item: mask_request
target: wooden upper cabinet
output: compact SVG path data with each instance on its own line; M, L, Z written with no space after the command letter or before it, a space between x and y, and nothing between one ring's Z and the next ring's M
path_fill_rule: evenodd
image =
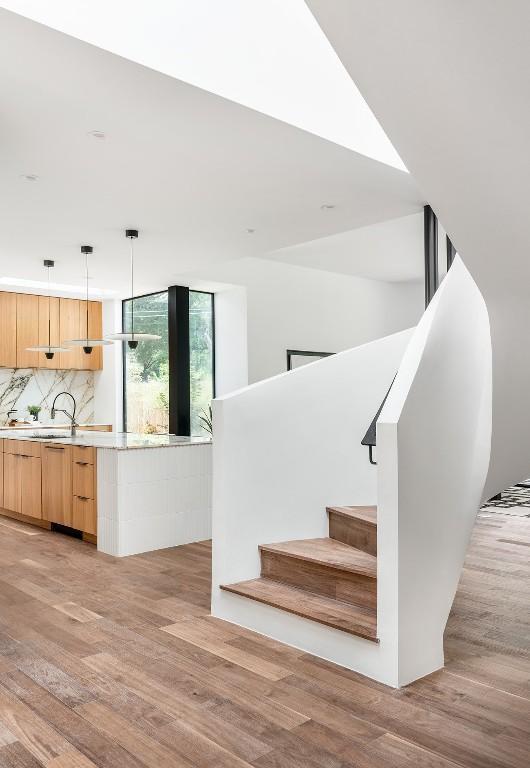
M102 335L102 307L101 302L93 301L87 302L83 300L79 302L80 306L80 338L86 337L94 339L100 339ZM103 366L102 347L98 346L94 346L91 353L87 354L81 349L81 367L90 370L101 370Z
M16 320L17 294L6 292L0 292L0 367L15 368L17 365Z
M73 339L81 339L87 336L87 305L88 307L88 338L102 338L102 302L72 299L6 292L0 292L0 368L34 368L92 370L101 370L103 366L102 347L94 347L92 353L87 356L82 347L71 347L69 352L55 354L51 360L46 359L45 352L28 352L27 347L48 345L55 346L63 346L65 341Z
M35 346L39 344L39 297L31 294L16 294L16 344L17 348L16 363L16 368L31 368L40 366L42 353L27 351L27 347Z
M39 296L39 345L60 346L60 341L59 302L59 298L53 297ZM44 353L40 353L39 358L39 368L59 369L59 356L57 353L50 361L46 358Z
M61 347L68 340L80 338L80 301L76 299L60 298L60 337ZM74 369L78 370L83 368L81 355L84 354L81 347L72 347L69 352L59 354L59 368L64 369Z

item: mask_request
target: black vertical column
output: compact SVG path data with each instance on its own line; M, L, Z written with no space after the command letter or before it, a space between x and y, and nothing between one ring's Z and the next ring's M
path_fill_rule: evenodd
M424 205L424 248L425 270L425 306L427 307L434 295L438 287L438 243L437 218L433 210L429 205Z
M452 266L453 261L456 254L456 250L449 237L446 234L446 243L447 265L447 271Z
M190 350L189 327L189 288L180 286L170 286L168 290L168 332L169 354L169 433L179 435L189 436L191 429L190 416Z

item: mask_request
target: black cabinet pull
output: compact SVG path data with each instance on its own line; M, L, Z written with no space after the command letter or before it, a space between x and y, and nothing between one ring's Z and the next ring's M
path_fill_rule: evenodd
M54 450L61 451L65 450L64 446L45 446L47 450Z
M76 465L77 464L81 466L87 466L88 464L88 462L80 461L76 461Z
M78 499L82 501L87 501L89 500L88 497L84 496L77 496Z

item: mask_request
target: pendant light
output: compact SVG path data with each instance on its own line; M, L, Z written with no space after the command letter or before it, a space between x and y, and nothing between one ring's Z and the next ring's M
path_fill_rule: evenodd
M55 353L63 353L70 352L70 349L59 346L53 346L51 343L51 310L50 269L54 267L54 261L46 258L43 263L47 271L48 293L48 345L39 345L26 348L27 351L44 352L46 359L50 360L54 358Z
M85 354L91 354L94 346L101 346L113 343L105 339L96 339L90 338L89 327L89 279L88 256L93 253L93 247L89 245L81 245L81 252L85 257L86 300L86 337L81 339L66 340L64 343L69 346L81 346Z
M134 229L126 229L125 236L130 240L130 267L131 289L131 317L130 332L123 331L119 333L111 334L108 338L113 340L127 342L130 349L136 349L139 341L148 341L159 340L162 336L140 332L135 331L134 304L134 242L138 237L138 230Z

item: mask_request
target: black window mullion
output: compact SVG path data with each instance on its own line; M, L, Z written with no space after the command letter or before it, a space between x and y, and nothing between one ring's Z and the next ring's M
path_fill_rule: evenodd
M168 290L168 330L169 352L169 432L178 435L190 436L191 431L190 402L190 349L189 326L189 288L181 286L171 286Z

